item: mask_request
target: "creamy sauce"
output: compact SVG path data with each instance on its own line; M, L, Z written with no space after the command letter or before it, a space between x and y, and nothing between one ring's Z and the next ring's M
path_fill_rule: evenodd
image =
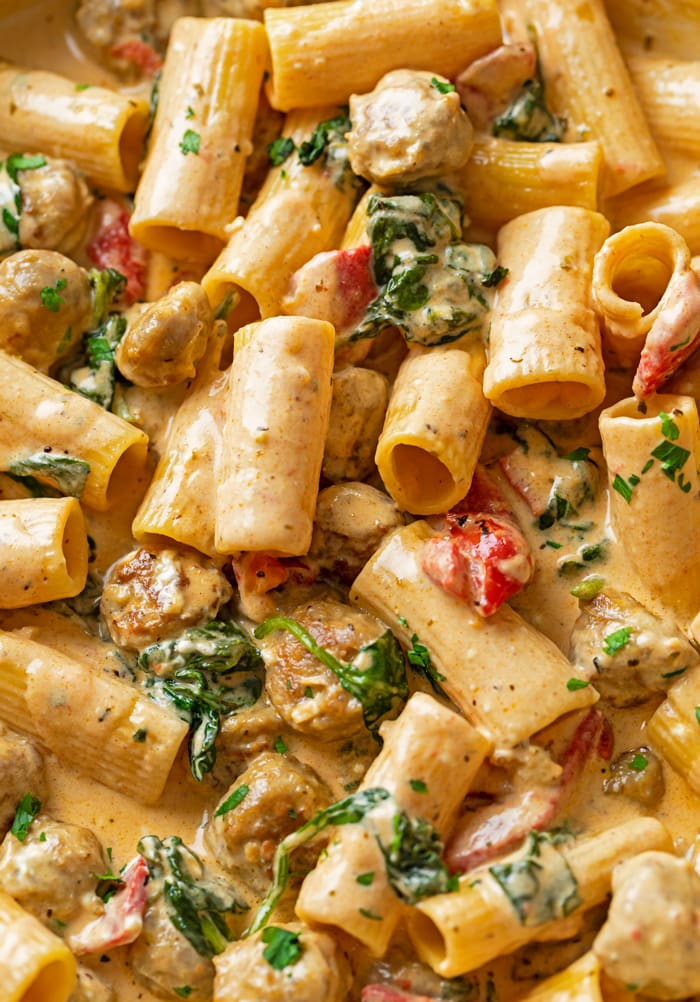
M526 502L502 483L529 539L538 568L533 583L512 601L512 606L567 654L571 630L580 610L570 588L588 574L601 574L609 584L630 593L654 611L665 614L663 603L632 573L615 541L607 512L608 496L604 489L580 506L579 517L586 529L568 528L558 522L546 532L536 528ZM105 847L111 847L116 868L132 859L138 839L148 834L164 838L175 833L207 859L208 853L202 830L221 791L193 781L182 758L175 765L160 804L145 807L65 768L52 753L46 755L50 794L44 808L51 816L89 827ZM10 14L1 4L0 56L29 67L50 68L84 83L114 85L114 79L80 50L71 27L73 0L40 0ZM597 759L588 762L566 807L567 818L574 829L600 830L648 812L668 826L679 854L695 855L699 850L697 829L700 801L677 774L664 765L665 796L649 811L626 797L603 795L600 788L610 768ZM113 664L111 647L76 630L69 621L25 611L0 614L0 625L79 659L108 668ZM113 561L132 546L130 527L144 484L120 486L120 495L109 513L89 516L89 530L97 545L97 571L103 574ZM87 963L114 988L118 1002L155 1002L156 997L135 980L129 968L126 948L91 958ZM658 703L647 703L640 707L608 713L615 733L615 753L644 744L646 722ZM334 760L320 747L297 735L284 734L290 752L313 767L338 798L344 794ZM493 977L502 1000L521 997L528 980L512 981L512 958L502 958L489 967L486 979ZM591 418L560 439L561 451L583 445L598 446L596 422ZM564 562L581 563L581 547L607 540L602 558L570 573L561 571ZM494 457L503 451L503 437L493 434L486 443L484 457ZM361 779L363 762L360 756L354 774L350 766L344 780ZM546 950L541 958L537 948L532 950L534 976L539 957L546 968ZM611 390L614 399L629 392L627 385ZM357 956L358 970L371 968L366 958ZM174 577L159 581L165 591L174 584Z

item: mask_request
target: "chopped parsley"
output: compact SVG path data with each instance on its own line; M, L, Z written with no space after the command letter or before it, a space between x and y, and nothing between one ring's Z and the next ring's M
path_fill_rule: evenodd
M176 995L181 998L187 998L191 995L194 990L191 986L185 985L184 986L174 987L173 990Z
M184 133L183 137L179 145L180 150L183 155L191 154L198 155L200 151L200 145L201 139L200 134L188 128Z
M5 166L8 175L15 184L19 186L18 172L24 170L33 170L48 165L45 157L39 154L35 155L28 155L16 153L8 156Z
M271 967L277 970L282 970L286 967L295 963L302 954L302 947L298 933L270 925L262 931L262 940L266 945L263 951L263 957Z
M438 79L435 75L431 79L431 84L439 93L444 94L455 92L456 88L452 83Z
M696 721L700 726L700 706L696 706L694 710Z
M132 736L132 740L138 743L144 743L146 740L148 732L145 728L139 728L134 732Z
M604 578L598 575L589 575L569 590L570 594L582 601L588 601L594 598L604 587L606 582Z
M621 475L617 474L613 477L612 485L613 489L629 504L632 498L634 484L625 480Z
M190 106L188 105L185 116L186 119L190 119L194 117L195 115L194 109Z
M214 816L217 817L222 816L234 809L242 802L249 792L249 787L245 784L240 784L231 794L217 809Z
M576 691L585 688L589 686L589 681L574 677L572 677L567 680L566 687L568 691Z
M429 682L434 691L438 694L444 695L440 683L446 681L446 677L437 670L432 663L430 653L427 647L421 643L417 634L413 632L410 639L411 646L406 650L406 657L410 666L418 673L423 675ZM409 629L408 621L402 616L398 616L398 622L403 628Z
M357 910L362 916L370 920L379 921L383 920L382 916L371 911L371 910L361 907Z
M276 167L281 166L295 150L295 144L292 138L280 136L267 146L267 152L269 161L272 167Z
M586 447L580 447L563 456L564 459L574 462L582 461L588 458L590 454L590 449Z
M26 793L22 798L18 804L13 822L10 831L18 841L23 842L26 840L31 824L41 811L41 801L30 793Z
M414 792L423 793L428 793L428 788L426 784L423 780L415 779L410 779L409 783Z
M87 83L82 82L80 83L76 83L75 90L79 92L89 89L91 85Z
M636 753L630 761L629 765L631 769L637 772L641 772L645 770L648 764L648 760L646 756L641 753Z
M631 627L623 627L604 637L603 650L608 656L613 656L625 647L629 643L632 633Z
M67 287L67 280L63 278L57 281L55 287L47 286L43 287L40 292L40 298L43 306L50 312L59 312L61 305L65 305L65 300L58 294Z
M277 736L274 745L275 750L280 754L285 754L288 749L286 744L281 736Z
M370 871L357 875L356 882L362 886L368 886L372 885L375 875L373 871Z

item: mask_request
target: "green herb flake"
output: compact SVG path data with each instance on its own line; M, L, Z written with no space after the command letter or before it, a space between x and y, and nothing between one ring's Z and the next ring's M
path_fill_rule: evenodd
M636 753L629 763L630 768L635 771L640 772L644 771L648 764L648 759L642 753Z
M572 462L579 462L587 459L590 454L590 449L585 447L580 447L563 456L563 458Z
M650 452L653 457L661 462L661 470L670 480L675 481L675 474L681 470L690 456L690 451L680 446L675 444L670 439L666 439Z
M199 134L193 130L187 128L179 145L180 150L183 155L191 154L198 155L200 151L200 146L201 138Z
M186 119L190 119L194 117L195 116L195 112L193 108L192 107L188 105L187 109L186 110L185 117Z
M176 995L181 998L187 998L191 995L194 990L191 986L185 985L184 986L174 987L173 990Z
M567 680L566 687L568 691L575 691L583 689L589 686L590 682L585 680L574 677L572 677Z
M696 706L694 710L696 720L698 724L699 726L700 724L700 706Z
M132 740L138 743L144 743L146 740L148 732L145 728L139 728L134 732L132 736Z
M486 288L490 288L498 286L507 276L509 273L509 269L500 265L498 265L490 271L486 272L481 280L481 284Z
M683 674L687 671L687 666L685 666L666 673L662 673L661 676L662 678L667 679L677 677Z
M456 88L452 83L438 79L435 75L431 79L431 84L439 93L444 94L455 92Z
M88 83L80 82L81 83L76 83L75 88L76 91L81 92L89 89L92 85Z
M215 812L215 817L222 816L234 809L242 802L249 792L249 788L246 784L242 784L236 788L226 800L219 806Z
M314 692L311 686L307 685L304 690L304 694L305 698L311 699L314 698Z
M270 164L274 167L278 167L282 165L295 150L295 144L291 137L284 137L280 136L267 146L267 153Z
M302 947L298 933L275 926L268 926L262 932L262 940L266 945L263 951L263 957L271 967L278 971L297 962L302 953Z
M633 486L617 473L612 480L612 487L628 504L631 502L633 490Z
M370 871L357 875L356 882L362 886L368 886L372 885L375 875L373 871Z
M19 219L10 212L7 208L3 208L2 213L2 217L5 227L13 236L18 237L19 233Z
M425 782L421 780L417 779L410 779L409 783L414 792L420 793L424 794L428 792L428 788Z
M625 647L629 643L632 633L631 627L623 627L604 637L603 650L608 656L613 656Z
M359 914L366 918L370 920L379 921L383 920L382 916L371 911L371 910L360 907L358 910Z
M23 842L26 840L31 824L41 810L41 801L30 793L28 793L23 796L18 805L11 828L11 832L18 841Z
M553 540L547 540L544 545L550 548L554 549L558 549L562 548L562 544Z
M46 166L47 162L44 156L40 154L32 155L28 155L16 153L9 156L6 161L6 171L8 175L15 184L19 185L18 175L19 171L26 170L34 170Z
M38 840L42 843L47 841L47 837L45 832L43 831L42 831L39 836Z
M680 432L678 426L671 416L664 412L660 412L659 417L661 424L661 430L664 437L671 441L675 441L679 438Z
M581 601L589 601L595 597L605 586L605 579L598 575L589 575L570 589L570 594Z
M43 287L40 291L40 298L43 306L49 311L54 313L59 311L61 306L65 304L65 300L58 294L66 288L67 280L63 278L58 280L54 287L48 286Z
M277 736L275 740L274 747L277 752L282 755L286 753L288 749L286 744L281 736Z

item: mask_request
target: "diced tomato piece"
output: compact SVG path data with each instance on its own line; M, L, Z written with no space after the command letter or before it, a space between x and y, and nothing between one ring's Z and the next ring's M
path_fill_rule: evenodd
M143 927L143 917L147 899L148 867L145 858L138 854L127 866L122 874L123 886L106 902L104 913L97 919L86 926L75 936L70 937L69 946L78 955L101 952L131 943L140 935Z
M110 50L111 57L116 60L123 60L132 64L142 72L145 76L152 77L162 68L163 64L162 58L152 45L139 38L131 38L113 46Z
M368 305L377 295L378 291L374 281L370 265L371 249L369 245L362 245L351 249L338 251L336 258L338 289L344 307L343 328L355 326L361 319Z
M422 555L422 568L429 577L444 590L463 600L471 600L481 615L490 616L506 601L528 584L534 572L534 563L525 537L510 518L479 513L457 517L448 534L434 537L425 544Z
M101 218L97 233L87 248L88 257L101 269L114 268L126 277L127 281L125 299L128 305L143 298L145 289L146 257L144 248L133 239L129 232L130 213L121 205L110 199L103 203Z

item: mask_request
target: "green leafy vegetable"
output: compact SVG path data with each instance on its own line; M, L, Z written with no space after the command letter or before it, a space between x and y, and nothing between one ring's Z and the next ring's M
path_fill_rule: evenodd
M262 940L266 945L263 951L263 957L272 968L280 970L295 963L302 954L302 947L298 933L288 930L273 926L269 926L262 931Z
M410 779L409 783L411 787L414 792L423 793L427 793L428 789L427 785L423 780L415 779Z
M123 292L127 283L126 277L113 267L104 269L90 269L89 274L92 299L92 328L98 328L107 320L115 301Z
M573 462L579 462L588 458L590 454L590 449L586 447L580 447L563 456L563 458Z
M273 880L250 925L244 935L248 936L261 929L267 924L286 887L289 875L290 857L292 853L331 825L337 826L359 822L378 804L391 797L386 789L379 787L359 791L318 812L297 830L284 838L278 845L273 862Z
M192 129L186 129L179 144L179 148L183 155L191 154L198 155L200 151L201 135Z
M361 874L358 874L356 878L356 882L362 886L371 886L374 880L375 875L373 871L369 871Z
M608 656L613 656L625 647L629 643L632 633L631 627L623 627L604 637L603 650Z
M112 852L111 848L107 848L106 852L110 866L106 872L101 874L92 874L98 883L95 892L105 903L125 885L125 882L119 874L114 873L112 866Z
M621 475L617 474L613 477L612 485L613 489L622 496L625 501L629 504L632 498L634 484L627 482Z
M574 677L572 677L567 680L566 687L568 691L576 691L587 687L590 685L589 681Z
M351 125L346 108L340 114L319 123L315 128L309 140L303 142L299 145L298 154L301 163L308 166L315 162L322 154L326 153L329 146L333 141L344 141L345 134L351 129Z
M6 228L13 236L18 237L19 233L19 217L15 216L5 207L2 211L2 216L3 222Z
M30 793L26 793L22 798L18 804L13 822L10 830L12 835L19 841L23 842L26 840L31 824L41 811L41 801Z
M106 409L110 408L114 395L117 369L116 371L115 351L127 330L127 319L119 313L111 313L102 325L95 330L86 333L83 343L84 364L74 368L69 377L69 383L72 389Z
M84 490L90 471L90 463L67 455L55 455L51 453L39 452L22 459L18 459L8 464L8 472L16 478L34 478L55 488L63 494L80 498Z
M636 753L632 758L629 763L630 768L635 771L640 772L644 771L648 764L648 760L646 756L641 753Z
M5 165L7 174L15 185L19 185L19 179L18 175L20 171L37 169L46 166L47 162L44 156L40 154L30 155L16 153L8 156Z
M230 311L240 298L234 289L230 289L224 296L220 304L219 304L214 312L214 318L217 320L226 320Z
M481 280L482 287L490 288L498 286L507 276L509 272L509 269L500 265L496 265L491 271L484 274Z
M540 67L539 58L537 58L535 77L526 81L502 114L494 120L491 134L517 141L544 142L560 142L566 130L566 122L549 111L546 102L545 86Z
M281 736L277 736L275 740L274 746L276 751L280 754L285 754L288 750L286 744Z
M178 836L170 836L161 841L157 836L146 836L139 841L137 851L144 857L155 892L151 897L162 894L169 920L201 956L212 957L222 952L233 937L226 917L247 911L248 906L238 900L229 885L220 879L208 876L198 855L188 848Z
M270 164L274 167L281 166L295 150L295 144L291 137L284 137L280 136L267 146L267 152Z
M393 817L393 837L388 846L377 836L377 841L384 857L388 882L399 898L409 904L415 904L423 898L432 895L457 890L458 878L450 873L442 859L443 846L439 835L429 823L421 818L410 817L405 811L400 811Z
M231 793L231 795L216 809L214 817L222 816L234 809L243 801L249 792L249 788L246 784L242 784Z
M411 636L411 646L406 650L406 655L409 665L418 673L423 675L428 681L435 692L440 695L445 695L440 683L447 680L433 665L428 648L420 641L418 636L414 631ZM408 623L405 617L399 616L398 621L404 628L409 629Z
M531 831L519 859L490 866L489 871L508 898L516 912L522 925L531 926L540 925L552 920L567 917L583 903L578 887L578 883L559 847L573 837L567 828L559 828L546 832Z
M408 698L404 656L400 645L391 631L387 630L371 643L363 645L350 663L344 663L318 644L307 630L295 620L287 617L275 616L266 620L253 630L255 637L261 639L278 629L289 631L315 656L336 675L342 687L362 704L364 724L372 732L376 732L380 720Z
M219 733L222 718L245 706L251 706L259 697L262 687L259 677L253 675L241 680L234 676L240 671L253 672L262 666L261 655L243 630L233 622L213 621L202 626L187 629L180 636L159 642L145 649L138 658L138 665L149 674L146 683L147 692L157 701L173 707L181 718L190 725L190 763L193 776L199 780L214 767L216 759L215 741Z
M60 306L65 304L65 300L58 294L66 288L67 280L63 278L58 280L54 287L49 286L43 287L40 291L40 298L43 306L51 312L59 312Z

